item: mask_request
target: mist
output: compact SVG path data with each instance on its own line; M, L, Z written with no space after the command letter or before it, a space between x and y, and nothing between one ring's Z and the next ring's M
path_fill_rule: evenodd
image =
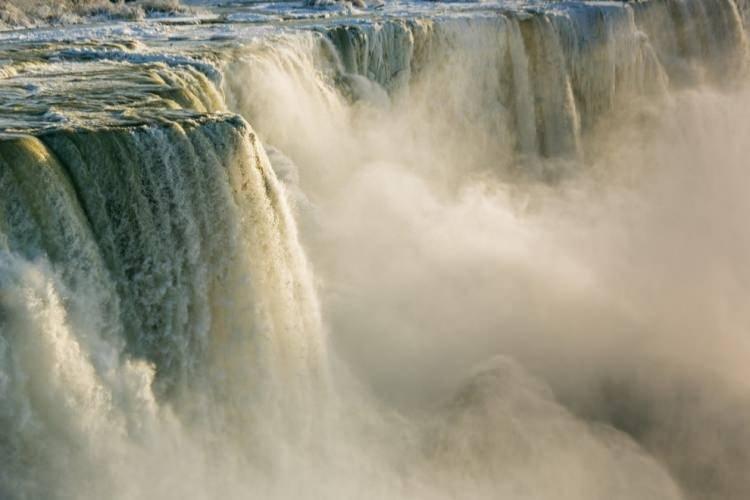
M427 459L424 497L433 498L436 490L474 498L742 498L747 495L750 436L742 424L750 417L746 365L750 314L744 304L750 287L748 264L746 137L750 130L750 94L743 83L729 88L706 84L682 90L666 88L658 71L646 85L659 91L637 97L617 96L619 103L580 135L583 153L566 158L513 154L513 125L498 121L497 105L489 106L497 80L478 81L477 75L493 74L491 58L476 47L489 47L487 30L464 30L438 67L423 69L406 91L386 93L364 87L355 100L321 81L314 38L273 43L303 43L276 60L254 59L228 81L230 103L255 122L301 222L302 239L316 270L332 348L344 365L333 379L356 379L346 391L362 394L403 417L427 451L402 466L409 472ZM384 432L399 434L404 423L390 423Z
M0 136L0 498L291 499L738 500L750 497L750 390L748 386L750 266L749 172L750 98L743 8L732 0L671 0L665 3L562 2L510 7L381 6L387 14L309 22L284 6L256 30L255 5L247 6L250 28L231 24L232 6L221 5L206 26L129 25L117 32L145 38L101 48L80 31L81 50L69 50L52 29L7 75L18 80L2 118L25 127ZM104 6L112 16L142 15L149 4L178 8L177 2L102 3L61 2L53 13L48 2L0 3L0 17L17 26L71 15L77 23ZM45 73L61 73L67 63L79 71L61 83ZM83 95L66 109L72 89Z

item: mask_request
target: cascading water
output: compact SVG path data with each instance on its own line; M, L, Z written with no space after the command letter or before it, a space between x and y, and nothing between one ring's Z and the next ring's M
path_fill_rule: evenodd
M108 443L157 429L138 430L159 418L160 405L169 400L187 418L186 425L223 426L231 433L263 428L262 419L287 419L289 414L309 410L325 389L325 348L315 295L304 258L297 243L295 227L261 146L247 124L236 117L210 121L93 131L53 132L37 137L8 137L3 143L3 358L4 442L9 453L3 455L4 486L11 496L51 497L57 488L69 495L98 497L102 490L89 491L80 484L57 484L82 462L74 482L99 460L110 460ZM206 405L222 405L222 415L210 415L217 422L203 422ZM36 488L28 490L13 477L24 478Z
M193 0L188 7L156 1L154 9L189 16L123 23L101 16L143 16L151 3L0 5L3 22L39 27L0 34L0 498L238 498L430 498L733 500L747 496L750 438L742 423L750 414L743 362L750 349L743 338L750 324L745 308L750 238L744 226L748 118L746 6L733 0L653 0L641 2L505 2L476 4L396 2L366 9L345 3L287 9L286 4L224 4ZM83 22L83 26L40 27L51 20Z
M744 70L746 40L733 2L716 8L718 15L705 17L722 29L704 28L709 31L727 33L727 37L700 42L711 49L705 54L680 46L652 45L650 31L657 38L678 37L686 28L663 10L609 4L593 9L580 4L536 14L512 12L444 19L387 20L366 24L338 26L325 30L325 38L306 33L257 42L262 48L250 45L226 71L231 107L242 111L257 125L268 141L295 157L325 156L324 164L333 161L325 152L299 151L304 147L327 148L326 141L307 140L307 134L338 136L341 130L373 128L372 117L358 118L369 103L368 113L387 113L387 117L378 117L374 127L387 120L391 135L386 142L394 145L403 134L424 134L423 141L432 142L435 132L443 139L444 155L459 154L449 163L501 167L514 161L496 161L519 153L528 159L547 158L556 161L583 157L585 133L595 128L595 122L622 110L634 101L664 96L672 78L679 83L689 77L673 67L694 67L693 72L712 69L717 79L729 66L736 75ZM355 147L384 158L392 148L370 144L381 139L380 135L357 130L365 139ZM469 135L481 151L468 151L462 146ZM722 67L705 65L720 60L711 55L721 51ZM292 95L311 96L302 102L289 103ZM433 121L428 128L418 121L427 114ZM354 152L335 156L349 159ZM545 170L545 163L530 162Z

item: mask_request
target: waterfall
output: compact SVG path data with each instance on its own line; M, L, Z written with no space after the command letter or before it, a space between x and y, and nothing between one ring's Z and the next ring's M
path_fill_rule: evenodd
M357 112L348 103L358 101L388 112L395 130L425 128L421 119L427 116L431 127L455 149L463 136L476 137L488 152L469 159L468 163L488 163L487 159L517 155L527 159L579 159L586 156L585 139L603 119L630 112L634 101L664 97L669 88L707 80L721 81L728 74L742 74L746 63L746 38L737 6L731 1L678 0L632 4L566 4L523 12L507 11L471 17L384 19L322 29L322 33L292 33L248 45L227 63L225 89L231 100L230 107L243 113L257 126L264 138L295 158L320 154L304 148L325 147L307 135L336 136L336 131L357 128ZM296 106L286 106L291 95L305 95ZM408 126L409 115L420 117Z
M746 2L737 0L654 0L639 2L539 1L468 5L405 2L361 11L327 5L275 12L269 5L204 5L215 17L100 22L73 33L63 26L4 34L0 46L0 473L0 499L406 498L507 498L726 500L748 489L741 477L720 472L734 450L717 436L707 457L680 457L681 450L700 450L703 442L685 430L685 447L658 441L680 434L668 426L685 402L641 380L660 374L657 362L622 387L615 380L641 352L629 344L672 341L672 322L657 316L678 302L709 309L706 331L746 327L736 297L679 294L690 277L712 292L729 282L743 296L746 275L732 272L737 255L720 254L704 281L702 247L678 231L701 211L667 205L671 192L659 176L631 179L663 162L695 201L726 188L729 207L745 206L726 184L691 177L704 150L693 133L704 110L727 102L715 96L738 91L747 76ZM0 0L0 21L14 25L144 14L147 3L67 2L54 9L40 0L26 9ZM717 416L702 402L695 414L746 444L750 441L738 428L744 409ZM686 399L715 390L722 404L735 395L696 376L679 380ZM706 224L706 239L746 248L738 223L726 230ZM722 153L728 177L743 184L735 155L742 147L730 142ZM684 248L649 243L672 230ZM651 213L662 226L633 231ZM156 2L163 11L189 12L170 2ZM594 402L575 399L602 386ZM670 284L650 295L655 277ZM719 131L721 120L710 112L706 121Z
M3 221L0 293L0 369L4 454L2 487L10 497L29 495L51 498L53 490L78 486L56 484L69 475L80 482L82 473L98 461L116 459L108 447L115 441L135 438L170 400L190 426L201 420L206 404L224 406L223 423L210 423L243 429L254 419L286 421L279 429L300 429L299 420L322 396L326 383L325 345L314 287L282 190L252 129L238 117L94 131L66 131L6 138L0 152Z

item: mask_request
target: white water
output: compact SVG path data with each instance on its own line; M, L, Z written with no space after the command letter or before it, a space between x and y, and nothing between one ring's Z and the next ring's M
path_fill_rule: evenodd
M174 475L183 467L197 468L197 475L210 473L200 465L211 451L213 432L224 446L247 450L230 461L249 461L269 439L304 441L309 432L299 428L295 413L309 410L325 399L325 347L316 300L294 226L263 152L246 124L239 122L206 123L186 130L178 126L47 136L45 144L33 138L7 142L3 154L3 214L11 231L4 231L2 306L3 492L3 496L100 498L107 490L122 498L205 496L213 493L212 482L174 487L159 484L158 464L175 462ZM298 436L287 435L285 421L294 421ZM274 439L264 428L285 433ZM141 474L152 479L130 483ZM163 477L170 486L177 478Z
M110 17L133 19L143 18L146 14L169 13L177 13L185 10L178 0L132 0L127 3L123 0L112 1L108 0L3 0L0 4L0 26L14 27L53 24L61 24L82 22L91 17L99 18Z
M745 45L741 32L730 49L714 48L706 38L698 51L652 42L645 30L664 25L628 7L609 5L601 11L570 8L551 18L525 21L526 36L513 16L363 27L366 44L353 29L346 43L332 35L340 60L314 34L261 41L226 71L229 103L255 123L264 141L285 153L284 172L297 165L290 187L305 193L294 197L318 275L325 279L325 304L338 353L384 404L400 408L442 453L428 456L427 473L405 497L451 495L478 498L644 498L742 498L748 487L741 475L748 436L740 428L747 415L746 370L748 318L742 304L746 295L744 170L747 94L742 88L712 89L710 84L726 72L743 73ZM505 359L447 409L441 406L484 360L497 354ZM720 21L736 27L736 10L728 3ZM607 35L602 39L565 38L595 30ZM552 186L538 183L539 176L558 180ZM425 418L442 429L435 438Z
M292 498L735 499L747 496L748 404L746 377L750 237L744 224L749 97L743 83L746 43L733 2L689 0L668 5L717 14L688 17L699 36L692 47L677 41L686 28L654 6L560 4L543 15L483 14L366 23L326 32L298 31L243 42L221 57L226 104L185 58L157 73L183 93L157 95L201 112L233 110L253 124L225 114L124 128L48 132L39 139L6 137L0 149L0 465L0 496L12 498ZM117 57L134 65L138 50ZM84 124L99 119L84 107ZM302 246L315 266L315 282Z

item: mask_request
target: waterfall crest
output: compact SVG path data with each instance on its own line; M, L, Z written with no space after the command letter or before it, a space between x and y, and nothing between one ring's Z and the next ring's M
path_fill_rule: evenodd
M591 4L567 3L516 11L506 10L466 17L387 19L323 28L320 36L297 32L257 44L249 44L227 70L231 107L245 113L269 142L294 155L298 135L269 122L305 123L312 118L295 119L285 113L314 116L319 121L335 122L332 128L350 128L357 117L347 116L348 101L361 101L382 109L385 102L407 114L430 115L432 125L446 123L440 135L481 137L494 158L515 153L528 158L577 159L586 156L586 137L602 119L628 113L634 101L664 97L669 89L705 82L731 82L744 73L747 62L747 42L740 12L732 0L673 0L666 2ZM294 87L314 109L284 109L282 94ZM277 81L270 89L269 76Z

